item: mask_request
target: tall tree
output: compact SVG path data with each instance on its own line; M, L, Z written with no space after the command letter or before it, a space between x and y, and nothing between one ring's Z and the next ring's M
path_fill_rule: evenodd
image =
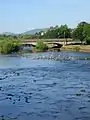
M81 41L81 43L85 40L86 36L86 29L85 29L88 24L89 23L84 22L80 22L77 27L78 28L74 29L73 34L73 39L77 39Z

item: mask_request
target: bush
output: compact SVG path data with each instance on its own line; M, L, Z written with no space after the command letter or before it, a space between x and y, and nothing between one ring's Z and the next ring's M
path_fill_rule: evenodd
M9 40L8 39L0 41L0 53L5 54L10 54L14 52L18 52L20 48L20 42L17 40L11 40L13 39Z
M86 44L90 45L90 37L87 37L86 40Z
M45 44L44 44L42 40L38 40L36 46L36 50L38 51L42 51L40 52L44 51L47 51L48 50L48 46Z

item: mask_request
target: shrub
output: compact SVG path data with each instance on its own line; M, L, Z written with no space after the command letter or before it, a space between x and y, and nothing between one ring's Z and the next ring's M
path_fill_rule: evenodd
M44 44L42 40L38 40L36 46L36 50L39 51L47 51L48 49L48 47L45 43Z
M90 45L90 37L87 37L86 40L86 44Z
M7 39L5 40L0 41L0 53L5 54L10 54L14 52L18 52L20 48L20 42L18 40L14 40L10 39L12 40L8 39L10 40Z

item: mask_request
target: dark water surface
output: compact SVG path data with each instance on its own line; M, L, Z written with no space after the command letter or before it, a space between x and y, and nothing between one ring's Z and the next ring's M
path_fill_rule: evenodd
M32 54L14 55L4 56L0 56L0 119L3 120L57 120L90 120L90 54L88 53L63 52L57 52L55 53L46 53Z

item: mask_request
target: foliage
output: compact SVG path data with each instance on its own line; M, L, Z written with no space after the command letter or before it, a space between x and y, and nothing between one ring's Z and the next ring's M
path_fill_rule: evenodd
M39 51L44 51L48 50L48 46L44 43L43 42L42 40L38 40L36 46L36 50Z
M56 25L55 27L51 26L48 30L47 28L47 31L42 31L38 33L37 33L34 35L27 35L21 34L19 37L22 39L57 39L64 38L66 41L67 44L67 38L73 38L73 40L79 40L82 42L80 43L86 42L86 38L89 37L90 37L90 24L86 22L80 22L77 26L77 27L72 29L67 26L69 25L64 24L66 25L62 25L60 26Z
M35 35L22 34L20 34L19 37L21 39L34 39L35 37Z
M90 37L87 37L86 40L86 44L90 45Z
M29 40L38 39L59 39L64 38L62 39L66 40L66 44L67 44L67 40L68 38L72 38L73 40L77 40L81 41L82 44L83 42L89 44L90 44L89 40L90 38L90 24L86 22L80 22L77 26L77 27L72 29L67 26L69 25L64 24L66 25L57 26L59 25L53 26L52 26L45 31L40 31L40 32L33 35L25 34L21 34L14 36L16 35L3 35L5 34L0 35L0 41L4 41L8 39L12 40L16 40L17 39L24 40L31 39ZM41 47L42 46L44 45L41 45L41 42L39 43ZM45 48L41 48L39 49L43 49Z
M38 36L40 38L52 39L51 38L53 39L58 38L56 39L61 38L71 38L71 29L67 27L69 26L65 25L62 25L59 27L60 26L50 27L50 29L46 32L45 33L43 32L45 34L41 35L42 31L41 34L39 31Z
M13 40L15 39L11 40L13 39L8 39L0 41L0 53L5 54L10 54L14 52L18 52L20 48L20 42L17 40Z
M0 42L1 40L10 39L18 39L18 37L14 35L9 35L1 34L0 37Z
M77 39L81 41L81 43L86 40L86 37L89 36L90 36L90 24L89 24L85 22L80 22L82 23L79 23L76 29L74 29L73 33L72 37L73 35L73 39Z

